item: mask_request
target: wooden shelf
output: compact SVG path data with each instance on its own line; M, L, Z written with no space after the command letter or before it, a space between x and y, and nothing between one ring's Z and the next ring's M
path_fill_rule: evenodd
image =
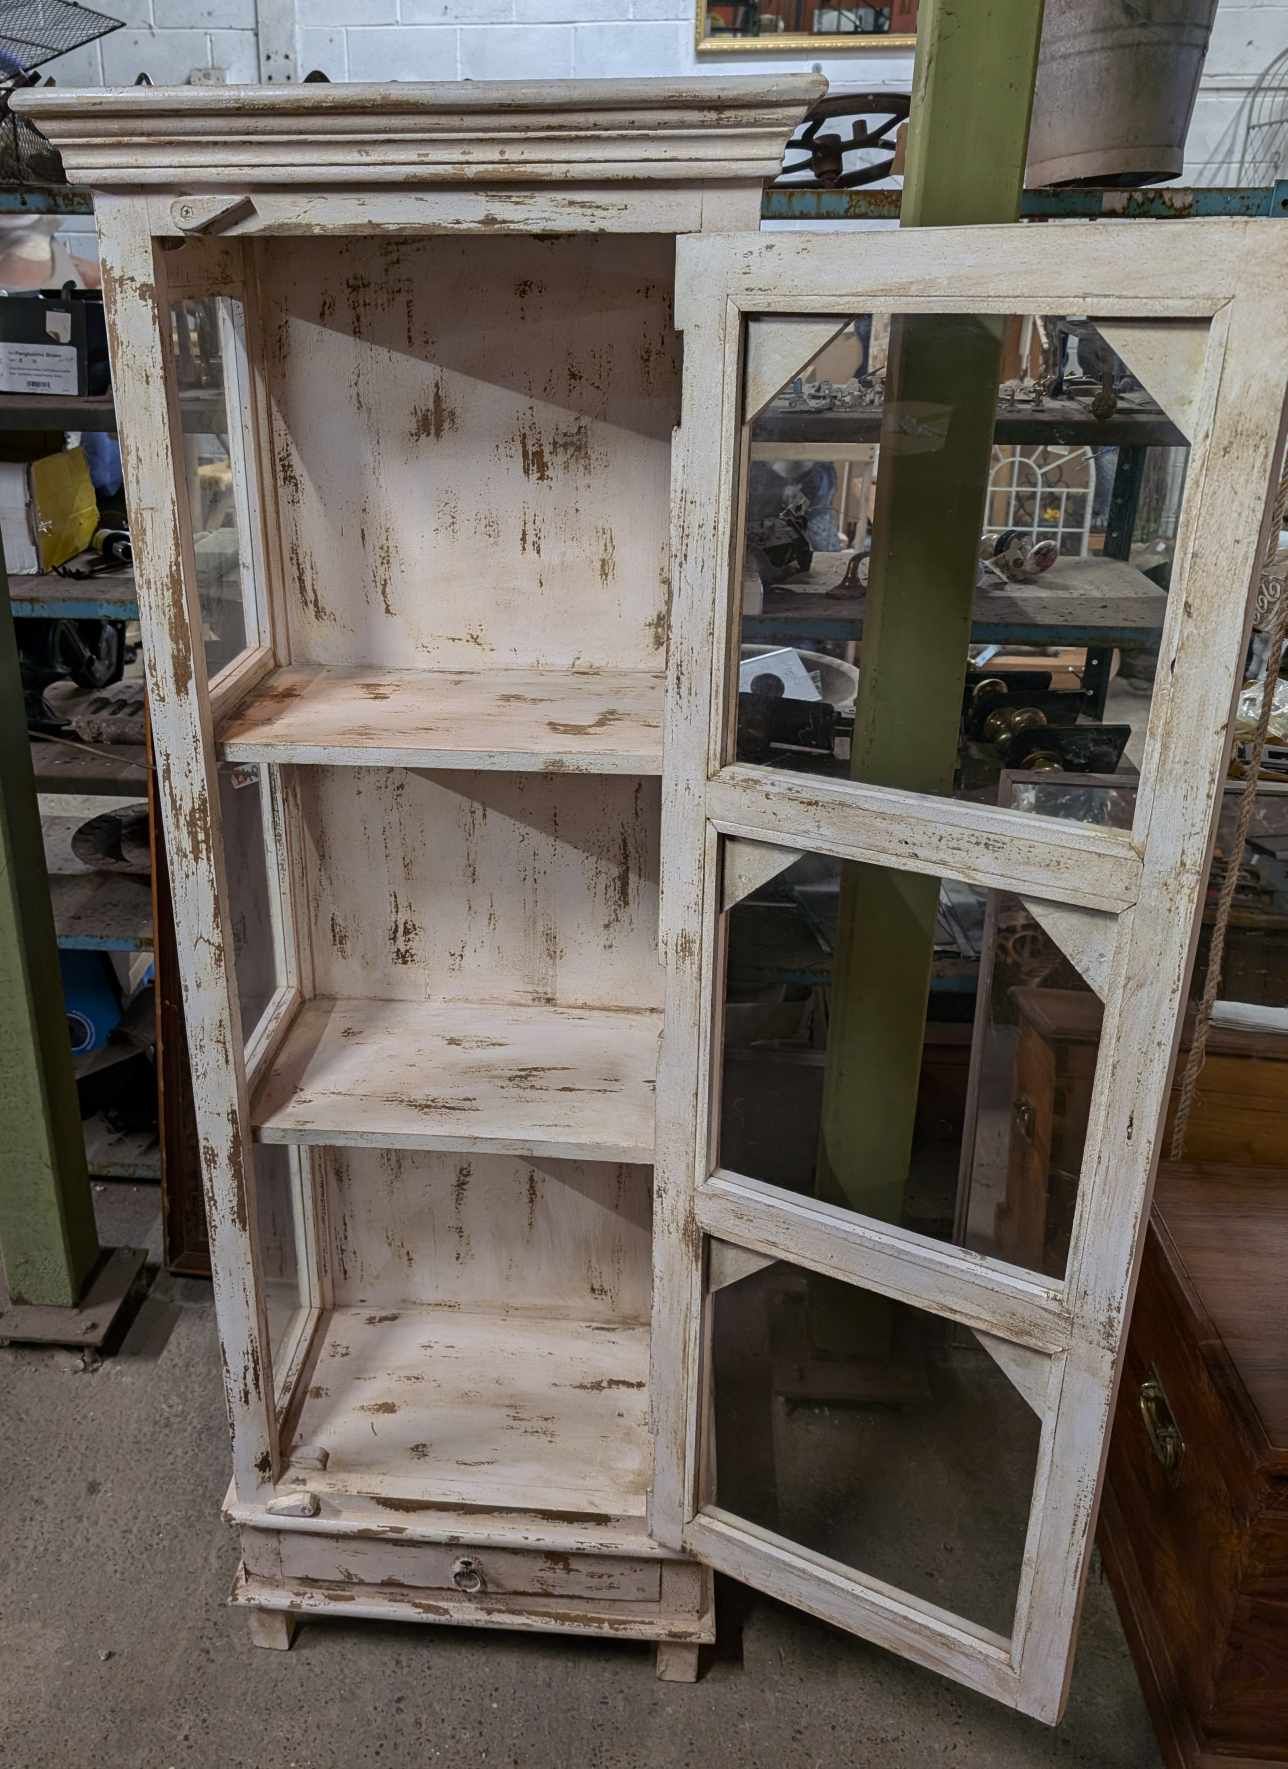
M219 732L221 753L230 761L339 765L656 775L661 773L662 676L636 672L501 671L497 672L397 671L374 667L331 668L297 666L278 670L234 709Z
M480 1309L422 1305L403 1308L342 1308L329 1313L292 1442L326 1449L326 1470L309 1469L301 1482L317 1494L367 1494L437 1505L533 1509L589 1516L642 1516L649 1477L648 1420L649 1329L646 1323L592 1320L533 1309Z
M1166 614L1167 594L1134 566L1123 561L1090 555L1060 559L1033 584L1012 584L975 590L970 641L1122 646L1156 646ZM836 593L852 554L816 555L810 572L767 589L761 614L743 616L743 633L748 641L791 642L791 636L861 639L866 606L866 592Z
M653 1159L655 1066L660 1017L656 1012L442 1002L317 999L301 1007L253 1101L251 1116L261 1142L473 1151L646 1163Z

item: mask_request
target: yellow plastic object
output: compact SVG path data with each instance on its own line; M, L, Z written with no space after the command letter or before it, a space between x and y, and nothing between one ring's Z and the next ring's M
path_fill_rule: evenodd
M41 570L47 573L85 550L90 544L98 524L97 502L86 457L82 448L70 448L31 463L30 471L32 517Z

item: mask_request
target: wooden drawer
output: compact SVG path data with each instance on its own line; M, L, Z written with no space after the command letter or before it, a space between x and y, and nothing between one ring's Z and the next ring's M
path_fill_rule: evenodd
M435 1543L394 1543L297 1531L281 1532L247 1532L277 1539L278 1554L274 1575L289 1583L333 1583L399 1587L485 1597L530 1595L644 1602L660 1601L662 1561Z
M1278 1308L1288 1221L1288 1175L1281 1171L1164 1165L1150 1222L1109 1453L1100 1535L1102 1554L1165 1758L1172 1769L1230 1769L1288 1763L1288 1462L1283 1425L1283 1347ZM1175 1452L1167 1454L1168 1423L1176 1428Z
M1178 1683L1190 1713L1206 1713L1213 1695L1217 1651L1231 1621L1238 1585L1238 1565L1251 1494L1250 1472L1231 1436L1229 1418L1158 1240L1152 1233L1147 1244L1110 1451L1108 1478L1129 1542L1137 1578L1153 1611L1162 1618ZM1165 1467L1150 1436L1142 1401L1150 1381L1161 1391L1151 1410L1160 1426L1169 1414L1184 1447L1174 1472Z

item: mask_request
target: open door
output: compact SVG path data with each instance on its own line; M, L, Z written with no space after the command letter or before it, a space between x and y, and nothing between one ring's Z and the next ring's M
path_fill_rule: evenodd
M685 335L684 422L677 448L662 922L669 988L658 1092L654 1533L726 1573L1050 1723L1062 1712L1141 1237L1163 1120L1282 431L1288 346L1288 237L1272 223L1144 224L707 237L678 243L677 320ZM1137 789L1130 831L1065 817L995 805L998 767L1130 774ZM1181 511L1168 593L1135 567L1110 460L1157 449ZM1040 928L1050 962L1009 980L991 1017L973 1013L982 929ZM1085 1116L1075 1146L1051 1129L1064 1106L1043 1051L1059 1035L1059 1009L1088 1025ZM1154 683L1126 722L1106 718L1096 672L1119 649L1157 647ZM994 1138L994 1161L962 1161L965 1079L985 1073L992 1093L970 1120ZM1039 644L1059 651L1068 704L1053 661L1040 688L1017 682ZM1010 563L979 565L980 533L1006 537ZM1058 556L1040 573L1031 553L1049 535Z

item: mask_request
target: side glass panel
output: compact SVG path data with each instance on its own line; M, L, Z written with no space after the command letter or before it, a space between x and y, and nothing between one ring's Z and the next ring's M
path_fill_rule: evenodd
M1082 1131L1061 1138L1056 1131L1090 1099L1099 1042L1100 1001L1035 914L1046 909L955 881L727 839L723 850L725 895L747 891L726 911L721 986L723 1037L715 1060L719 1101L714 1165L1002 1260L1050 1276L1063 1276L1078 1185ZM1072 1105L1064 1069L1075 1060L1082 1090Z
M1012 1633L1041 1441L1040 1419L1049 1364L1043 1355L987 1341L1014 1369L1011 1378L975 1334L911 1306L777 1262L737 1277L742 1252L712 1240L709 1244L712 1446L704 1489L716 1506L838 1564L1005 1638Z
M258 558L258 513L252 447L247 418L249 407L242 303L226 296L204 296L171 304L171 349L183 430L183 469L196 564L198 594L208 674L211 679L246 650L268 640L262 632L255 587L262 580Z
M253 1151L255 1178L259 1257L259 1275L267 1311L274 1382L281 1378L280 1360L288 1355L296 1324L306 1300L301 1292L301 1277L308 1264L302 1244L301 1179L297 1179L297 1169L309 1159L307 1151L295 1151L282 1146L258 1144Z
M1003 768L1135 776L1142 755L1188 453L1184 426L1202 355L1189 331L1186 349L1168 352L1127 323L1033 314L1007 316L858 314L847 320L753 316L746 323L743 441L736 523L736 699L724 755L731 761L991 803Z
M275 943L271 894L276 885L271 875L265 826L266 770L258 767L223 763L219 769L220 805L235 972L241 1012L243 1038L247 1043L282 982Z

